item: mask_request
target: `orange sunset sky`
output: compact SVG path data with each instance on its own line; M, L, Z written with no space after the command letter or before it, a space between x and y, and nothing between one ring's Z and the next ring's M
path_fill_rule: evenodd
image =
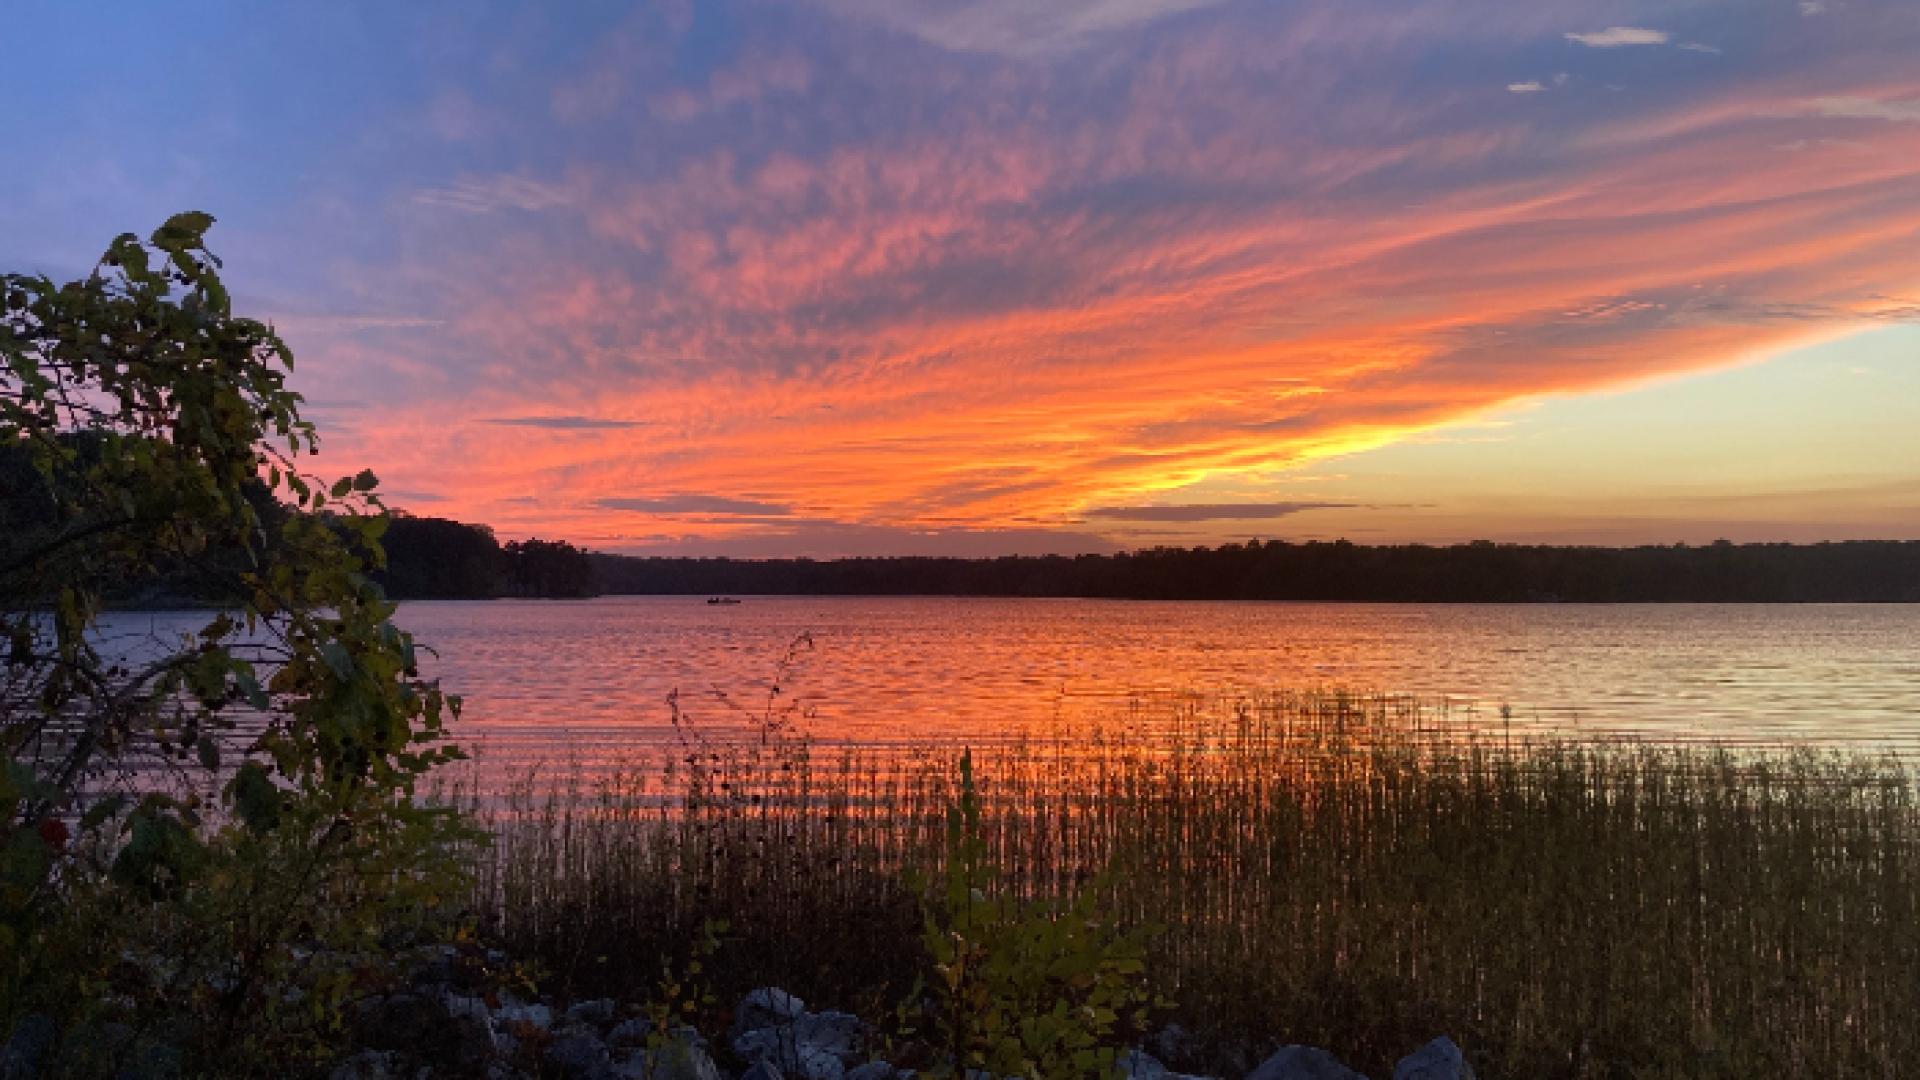
M14 59L2 70L10 164L0 172L0 256L7 268L79 275L115 232L147 231L175 209L207 209L242 312L273 320L292 343L329 474L374 467L393 506L616 551L761 555L1082 551L1266 537L1622 543L1920 536L1920 9L1909 0L1733 0L1653 2L1060 0L510 4L82 5L29 0L8 19Z

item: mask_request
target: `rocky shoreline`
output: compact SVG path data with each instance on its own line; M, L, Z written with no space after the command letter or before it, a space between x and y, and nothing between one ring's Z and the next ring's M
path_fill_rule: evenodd
M450 953L405 989L367 1000L356 1008L351 1026L356 1051L332 1071L330 1080L426 1080L442 1077L485 1077L489 1080L558 1077L568 1080L911 1080L917 1070L890 1063L875 1027L849 1012L809 1009L804 1001L776 987L756 988L738 1003L723 1047L718 1050L693 1027L666 1023L639 1007L604 998L565 1003L465 985ZM1324 1048L1284 1044L1243 1074L1246 1080L1368 1080ZM1178 1072L1162 1062L1190 1055L1190 1039L1175 1025L1119 1057L1115 1073L1126 1080L1218 1080ZM1407 1055L1395 1067L1391 1080L1473 1080L1474 1073L1452 1040L1442 1035ZM989 1075L969 1070L968 1080L994 1080Z

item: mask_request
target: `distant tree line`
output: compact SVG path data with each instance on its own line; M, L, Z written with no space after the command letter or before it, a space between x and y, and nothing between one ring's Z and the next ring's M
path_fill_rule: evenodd
M382 540L387 556L386 568L374 576L392 597L400 599L468 599L502 597L585 597L597 593L594 570L587 553L565 542L534 539L501 544L489 527L446 519L395 514Z
M390 597L401 599L472 599L502 597L585 597L597 593L596 577L587 553L565 542L532 539L501 544L489 527L450 520L394 513L381 539L388 565L371 575ZM103 600L116 608L219 607L237 602L230 583L254 558L237 544L225 542L201 546L190 556L162 554L140 576L121 579L103 591ZM55 489L36 468L29 446L18 442L0 446L0 567L32 568L12 554L64 543L64 538L85 525L57 502ZM296 509L279 501L263 482L252 478L237 485L241 496L249 502L264 534L272 538ZM75 455L68 469L77 477L99 468L106 443L98 433L72 433L59 438Z
M1920 602L1920 541L1866 541L1809 544L1716 544L1615 548L1496 544L1365 546L1345 542L1253 542L1212 548L1154 549L1124 554L1001 558L856 558L820 561L641 557L595 554L590 557L600 592L611 594L924 595L1162 599L1441 602Z

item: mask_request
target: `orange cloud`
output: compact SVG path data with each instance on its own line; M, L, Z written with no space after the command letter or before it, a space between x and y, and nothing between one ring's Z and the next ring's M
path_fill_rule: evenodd
M1905 111L1920 94L1871 34L1825 43L1798 67L1777 72L1693 50L1580 49L1564 39L1585 31L1540 15L1496 40L1421 37L1434 26L1383 14L1241 26L1248 13L1180 6L1063 35L1067 58L991 48L994 27L901 28L850 22L783 52L754 45L695 87L640 93L604 70L577 74L554 95L557 111L624 147L668 140L658 159L641 150L441 184L405 208L411 254L388 270L396 292L422 298L432 323L296 337L316 398L361 401L328 454L374 465L393 487L440 496L432 511L608 547L752 535L788 518L826 528L1078 529L1163 491L1355 453L1539 395L1568 394L1734 361L1909 306L1920 281L1920 126ZM1423 47L1536 54L1580 70L1553 94L1512 95L1476 61L1430 76L1391 67ZM1673 40L1729 40L1702 27L1673 27ZM1630 70L1658 86L1610 90Z

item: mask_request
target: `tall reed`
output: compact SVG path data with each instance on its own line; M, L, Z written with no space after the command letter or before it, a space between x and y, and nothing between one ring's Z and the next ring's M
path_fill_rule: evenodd
M1181 710L973 749L988 843L1006 888L1047 904L1095 887L1120 921L1158 925L1149 969L1174 1018L1198 1036L1194 1067L1242 1068L1275 1040L1323 1044L1376 1073L1437 1032L1454 1036L1489 1076L1896 1075L1920 1048L1920 811L1913 772L1900 760L1858 751L1740 749L1611 740L1519 741L1447 723L1407 699L1318 693L1271 696L1221 715ZM488 810L497 843L480 858L476 904L485 932L546 967L562 993L646 993L662 959L684 951L704 919L730 924L715 975L724 997L764 982L877 1016L909 989L920 966L918 899L902 882L939 866L945 810L955 795L954 747L869 750L782 736L698 741L588 781L582 770L524 778Z

